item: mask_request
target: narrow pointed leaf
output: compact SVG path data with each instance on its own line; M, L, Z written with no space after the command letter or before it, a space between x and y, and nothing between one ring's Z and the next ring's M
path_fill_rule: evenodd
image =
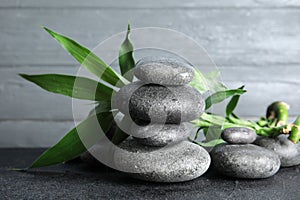
M132 68L133 69L135 65L135 61L133 55L133 51L134 49L132 44L130 40L129 41L130 28L130 24L128 24L128 27L126 37L121 46L119 50L119 64L121 73L127 80L132 81L134 76L133 72Z
M84 152L93 145L97 143L101 138L105 136L99 132L99 125L100 125L104 133L108 132L112 122L113 118L111 112L107 112L94 115L89 117L78 125L78 126L74 128L69 132L55 145L44 152L30 167L31 168L47 166L58 164L72 159ZM86 143L82 143L81 137L84 137ZM84 135L81 133L84 132Z
M234 90L230 90L220 91L215 93L210 96L205 100L206 104L206 110L210 108L213 104L215 104L219 103L232 96L244 94L246 91L247 90L237 89L232 89Z
M209 127L206 125L213 126L220 126L225 129L226 128L235 127L239 127L243 125L235 124L230 122L225 118L221 116L215 115L213 114L203 113L200 118L197 122L199 123L199 127L201 127L203 123L204 127ZM245 127L244 125L243 127Z
M237 95L233 96L227 105L226 110L226 115L228 116L232 114L238 103L240 96L241 95ZM245 87L243 86L239 88L237 89L242 89Z
M102 60L98 57L92 52L85 47L84 47L73 40L63 35L57 33L45 27L43 27L46 31L60 43L62 47L63 47L81 64L87 68L90 72L94 74L98 77L112 85L115 86L118 82L126 84L129 82L116 72Z
M68 96L75 98L87 100L104 101L110 101L113 90L107 86L104 85L96 81L87 78L81 77L70 76L68 75L50 74L32 75L20 74L21 77L36 84L42 88L50 92L56 93Z
M209 73L205 74L204 74L197 69L194 68L194 77L190 84L189 85L193 87L199 91L200 93L204 93L208 91L222 91L227 90L227 87L217 79L220 75L220 72L218 71L213 71Z
M208 91L209 89L209 87L206 79L203 73L202 73L197 69L194 68L194 76L193 80L188 84L198 90L199 92L203 94L204 93Z
M204 147L213 147L219 144L226 143L223 139L214 139L216 140L212 140L208 142L203 142L193 141L194 143Z

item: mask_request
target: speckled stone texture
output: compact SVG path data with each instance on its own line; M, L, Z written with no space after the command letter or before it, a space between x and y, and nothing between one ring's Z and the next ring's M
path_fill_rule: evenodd
M300 146L299 144L295 144L289 140L288 140L287 136L281 135L281 136L274 138L263 137L259 138L255 141L255 144L273 151L278 155L281 161L281 167L288 167L300 164Z
M117 92L113 93L112 98L112 108L115 109L119 109L123 114L128 115L129 115L129 102L131 97L136 90L142 86L147 84L140 81L136 81L124 86L125 87L119 88L121 89Z
M229 143L234 144L248 144L254 142L257 136L256 132L253 130L248 128L242 127L230 127L232 128L228 128L222 131L221 135L222 139Z
M266 178L274 175L279 170L280 166L280 160L277 154L269 150L252 144L238 145L227 145L222 144L215 147L210 153L213 167L220 173L230 177L242 178L251 179Z
M191 123L185 122L187 123L181 123L180 125L176 124L152 124L145 126L139 126L135 124L132 125L131 130L131 134L136 137L134 137L135 140L144 145L151 146L165 146L169 144L173 144L187 139L190 134L191 127Z
M141 87L134 92L129 101L129 111L130 115L133 120L141 120L154 122L161 123L174 123L187 122L192 120L200 116L204 112L205 103L201 95L197 90L190 86L185 86L175 87L171 86L167 87L161 85L149 84Z
M145 57L137 62L134 72L135 76L140 80L146 83L153 83L163 85L183 85L187 84L192 81L194 76L194 72L192 66L186 63L170 58Z
M180 182L194 179L206 172L210 164L210 157L207 151L201 147L190 142L184 141L176 145L168 146L163 148L143 146L132 139L128 139L119 145L120 148L125 150L116 150L114 157L116 166L122 171L130 172L131 176L143 180L159 182Z

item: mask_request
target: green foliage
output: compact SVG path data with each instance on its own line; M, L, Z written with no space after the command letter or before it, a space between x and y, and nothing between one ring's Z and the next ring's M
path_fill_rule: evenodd
M234 95L231 99L227 105L226 110L226 116L230 116L233 112L237 105L240 97L240 95ZM239 88L237 89L242 89L245 87L243 86Z
M127 85L128 81L116 72L108 65L98 57L92 52L86 48L79 44L73 40L67 37L57 33L45 27L43 28L62 45L79 63L86 67L89 71L108 83L114 86L119 82L120 82Z
M113 119L111 112L104 112L89 117L78 125L78 126L74 128L69 132L55 145L46 151L30 166L31 168L40 167L58 164L72 159L84 152L93 145L97 143L101 138L105 136L111 126ZM99 123L103 131L103 135L99 131ZM85 144L81 143L84 138Z
M107 86L103 84L93 80L87 78L81 77L70 76L68 75L50 74L32 75L20 74L21 77L36 84L47 91L68 96L71 97L85 100L100 101L110 101L113 90Z
M121 73L127 80L132 81L134 76L133 71L132 69L135 67L135 63L133 55L133 46L130 40L129 41L130 28L130 24L128 24L128 27L126 37L121 46L119 50L119 64Z
M232 96L241 95L245 93L246 91L247 90L237 89L232 89L234 90L230 90L220 91L215 93L210 96L205 100L206 106L205 110L209 109L213 104L215 104L219 103Z
M218 91L222 91L227 90L227 87L219 81L217 79L220 75L219 71L213 71L207 74L203 74L202 72L195 68L194 69L194 77L192 81L188 84L198 90L199 92L203 94L209 91L215 92Z
M79 99L96 101L95 107L90 113L89 117L83 121L69 132L55 145L43 153L31 166L32 168L52 165L64 162L75 158L96 143L110 131L114 134L109 138L115 144L119 144L129 136L118 127L113 128L113 115L111 111L111 97L113 90L105 84L83 77L77 77L65 75L51 74L32 75L20 74L24 78L36 84L47 91L64 95ZM220 74L217 70L207 74L202 74L199 70L195 69L195 75L193 81L189 84L201 93L212 92L213 94L206 99L206 111L213 105L221 102L230 97L232 97L226 108L226 115L225 117L210 113L204 113L199 118L192 121L195 126L199 128L193 142L202 146L209 147L225 142L222 139L218 138L221 131L226 128L233 127L246 127L254 129L258 135L265 136L275 136L287 132L291 133L289 139L296 143L300 140L300 133L299 129L300 121L298 117L292 126L289 124L278 124L278 119L270 119L262 118L257 122L241 119L233 113L238 103L240 96L245 93L244 86L237 89L230 90L223 84L217 80ZM75 59L92 73L109 85L121 87L133 80L133 74L131 72L135 65L134 55L133 57L134 47L129 39L130 29L130 25L128 24L127 34L119 50L119 65L122 76L119 74L93 53L73 40L44 27L45 30L61 44ZM204 142L196 141L200 130L205 131L206 141ZM99 132L99 124L104 133ZM282 121L285 122L287 113ZM82 143L84 138L85 144ZM277 118L281 119L279 115ZM124 118L121 123L126 119Z

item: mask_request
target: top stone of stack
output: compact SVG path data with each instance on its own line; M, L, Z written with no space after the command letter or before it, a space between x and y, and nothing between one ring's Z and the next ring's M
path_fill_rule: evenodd
M134 72L135 76L140 80L146 83L150 83L163 85L170 86L178 86L185 85L192 81L194 76L194 72L192 66L188 64L171 58L167 58L161 57L162 58L150 57L145 57L140 60L136 65Z

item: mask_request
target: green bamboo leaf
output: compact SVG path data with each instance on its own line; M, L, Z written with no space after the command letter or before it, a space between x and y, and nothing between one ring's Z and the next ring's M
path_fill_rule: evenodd
M47 91L55 93L64 95L75 98L87 100L104 101L110 101L113 90L107 86L104 85L96 81L87 78L56 74L50 74L32 75L20 74L21 77L36 84Z
M100 125L104 133L107 133L112 124L113 118L111 112L106 112L95 115L89 117L78 125L78 126L74 128L69 132L55 145L49 149L44 152L30 167L31 168L47 166L58 164L72 159L84 152L93 145L97 143L104 135L104 134L99 133L99 125ZM83 132L86 134L83 136L82 134L78 135L78 132ZM81 137L85 137L84 138L85 144L82 143Z
M80 63L87 68L90 72L94 74L98 77L110 84L114 86L119 82L124 84L128 84L128 81L120 75L102 60L98 57L92 52L85 47L84 47L73 40L63 35L57 33L45 27L43 27L46 31L60 43L62 47L63 47Z
M214 139L216 140L212 140L208 142L203 142L193 141L194 143L199 145L203 147L213 147L219 144L226 143L223 139Z
M219 125L217 126L221 126L226 122L228 122L227 119L221 116L216 115L207 113L204 112L200 117L201 119L206 121L212 124Z
M220 77L220 72L218 71L213 71L206 74L204 74L198 70L199 69L194 68L194 77L192 81L191 81L189 85L193 87L199 91L200 93L204 93L208 91L223 91L228 89L225 85L218 80L219 75Z
M210 91L215 91L213 92L228 90L228 88L222 83L217 79L220 77L220 71L216 71L218 70L210 72L206 74L205 73L206 81L209 85Z
M255 130L259 130L261 128L256 122L249 120L239 119L231 115L230 114L227 118L230 122L241 126L251 128Z
M230 90L220 91L215 93L210 96L205 100L206 104L206 110L210 108L213 104L216 104L221 102L229 97L237 95L245 94L246 90L238 89L232 89L234 90Z
M128 24L128 27L126 37L121 46L119 50L119 64L121 73L127 80L132 81L134 76L132 68L133 69L135 66L135 61L133 55L133 51L134 49L132 44L130 40L129 41L130 28L130 24Z
M203 73L201 73L198 69L194 68L194 76L193 80L188 84L198 90L202 94L206 92L210 89L208 85L207 81Z
M229 121L225 118L221 116L216 115L207 113L203 113L200 118L201 119L197 119L197 122L196 127L198 125L199 127L204 126L204 127L219 126L223 128L223 129L233 127L245 127L244 125L236 124Z
M234 95L231 99L227 105L226 110L226 116L228 116L232 114L238 103L240 96L241 95ZM237 89L242 89L245 87L243 86L240 87L240 88Z

